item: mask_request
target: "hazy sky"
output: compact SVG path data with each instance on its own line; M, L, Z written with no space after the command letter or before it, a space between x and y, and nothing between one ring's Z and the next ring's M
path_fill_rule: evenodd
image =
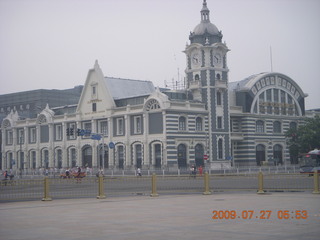
M0 0L0 94L44 88L49 89L64 89L84 84L89 70L97 59L105 76L154 81L154 85L163 87L165 79L168 83L173 79L183 78L186 64L184 51L190 33L200 21L200 12L203 0L29 0ZM224 35L223 39L231 51L228 54L229 79L231 82L241 80L253 74L271 71L270 46L272 50L273 70L287 75L299 84L303 91L309 95L306 100L306 109L320 108L320 0L207 0L211 20Z

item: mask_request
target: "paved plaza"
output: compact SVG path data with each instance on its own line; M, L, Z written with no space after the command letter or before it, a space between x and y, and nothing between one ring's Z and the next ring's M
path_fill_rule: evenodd
M104 199L79 199L57 200L45 202L39 201L0 203L0 233L1 239L47 240L56 239L74 240L79 239L142 240L183 239L187 240L204 239L257 239L261 240L270 239L307 239L314 240L319 239L320 231L320 195L307 192L292 193L288 192L276 193L270 193L262 195L246 192L216 193L210 195L193 194L183 195L161 195L157 197L150 197L145 195L128 197L108 197ZM223 219L211 219L214 217Z

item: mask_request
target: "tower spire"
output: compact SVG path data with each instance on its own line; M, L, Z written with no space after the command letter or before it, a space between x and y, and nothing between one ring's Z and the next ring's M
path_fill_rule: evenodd
M207 4L206 0L203 1L203 6L201 12L201 22L210 22L209 14L210 12L207 6Z

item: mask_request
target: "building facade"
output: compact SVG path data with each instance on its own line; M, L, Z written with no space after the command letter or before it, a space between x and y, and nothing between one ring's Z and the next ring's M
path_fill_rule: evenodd
M290 158L284 132L302 123L305 116L304 100L306 96L294 80L281 73L263 73L254 75L237 82L229 82L227 58L228 48L222 41L222 34L215 25L210 22L210 13L205 0L200 13L201 21L189 35L190 43L185 47L186 61L186 87L182 90L159 89L154 87L152 82L146 81L105 77L97 61L89 71L79 100L76 105L53 107L47 104L36 117L22 118L19 109L12 110L2 121L2 169L68 168L78 166L100 168L132 169L137 168L150 169L187 168L193 164L205 166L211 169L243 165L259 165L267 163L278 164L289 164L295 161Z

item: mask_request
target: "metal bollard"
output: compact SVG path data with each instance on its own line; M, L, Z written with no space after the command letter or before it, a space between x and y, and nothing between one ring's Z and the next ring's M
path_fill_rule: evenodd
M157 185L156 187L157 183L157 177L155 173L153 173L152 176L152 193L149 195L152 197L156 197L160 195L158 194L157 193Z
M98 188L98 192L99 196L98 194L97 199L105 199L106 197L104 193L104 187L103 176L99 176L99 183L98 181L99 185Z
M204 177L204 190L203 195L211 195L212 193L209 188L209 176L208 172L205 172Z
M42 201L52 201L52 199L53 198L49 197L49 179L50 178L46 177L44 179L44 198L43 196Z
M258 188L259 188L257 192L257 194L264 194L265 192L263 189L263 173L260 171L258 175Z
M319 175L317 171L318 170L315 170L313 176L314 174L314 191L311 193L316 194L320 194L319 187Z

